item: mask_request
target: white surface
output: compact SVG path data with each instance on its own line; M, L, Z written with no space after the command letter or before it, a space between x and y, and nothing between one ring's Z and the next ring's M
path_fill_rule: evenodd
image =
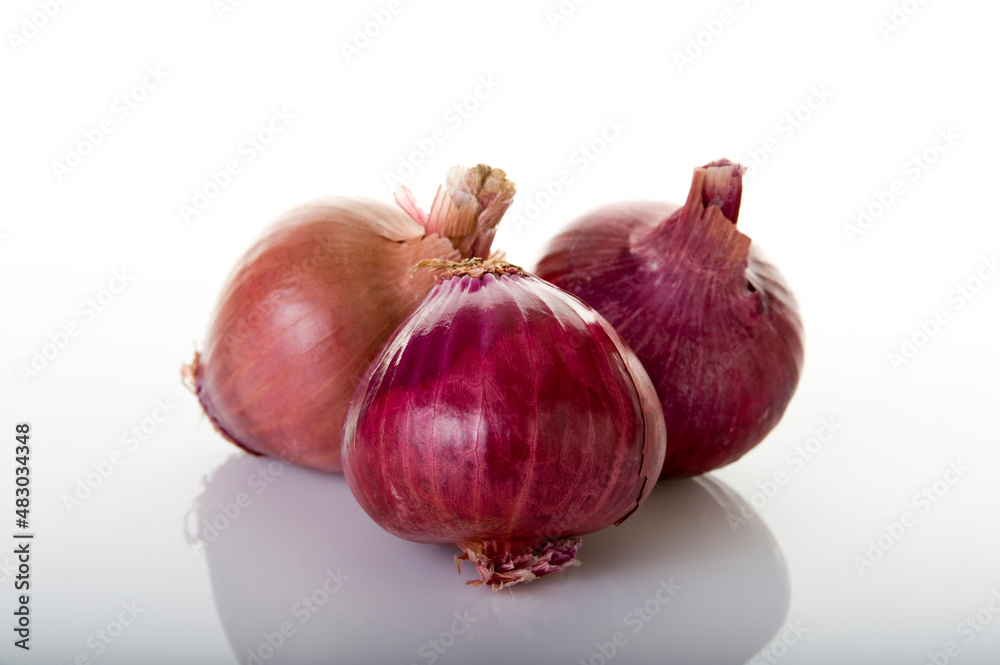
M1000 643L1000 557L998 420L1000 278L988 282L969 300L951 293L1000 250L992 159L997 147L998 5L984 2L904 2L915 14L886 39L877 25L894 11L892 2L587 2L554 27L545 13L560 3L403 2L388 26L348 63L340 45L389 3L243 2L220 19L211 0L155 4L104 0L66 4L16 52L9 37L39 10L35 1L15 0L2 9L0 260L3 312L1 505L10 507L0 537L12 544L14 423L32 424L32 650L15 649L9 627L0 645L2 663L240 663L287 619L297 630L267 663L429 663L429 640L446 640L456 612L476 618L437 663L602 662L598 644L628 633L613 662L740 663L767 647L757 663L924 663L954 641L950 663L996 663ZM684 199L693 167L724 156L746 162L769 146L770 158L746 179L740 225L784 271L801 303L807 329L806 372L783 422L757 450L705 480L669 484L621 528L586 537L578 569L496 595L461 585L448 550L400 541L379 530L353 503L342 478L288 468L256 495L265 461L249 459L215 435L179 382L178 369L202 338L222 279L252 238L278 213L310 198L331 193L390 196L384 175L429 137L445 137L407 183L425 203L450 165L484 162L506 169L520 193L496 242L515 262L532 265L541 243L569 219L597 204L625 198ZM210 546L189 543L189 534L244 491L251 503ZM231 159L241 170L203 212L185 224L179 209ZM898 372L886 357L940 308L948 320ZM107 118L113 131L61 182L51 165ZM72 322L79 331L39 375L23 382L17 368ZM886 212L852 244L844 229L897 178L903 188ZM726 9L728 21L700 56L679 71L673 56ZM301 624L294 605L339 569L348 580ZM117 450L122 463L71 512L63 500ZM949 128L957 136L917 180L907 162ZM564 169L572 182L536 220L524 224L531 204ZM243 141L267 127L275 111L295 115L253 159ZM859 570L858 561L891 524L909 525L878 562ZM171 403L171 415L137 446L122 435L153 415L159 399ZM0 614L13 620L12 554L0 555ZM147 66L165 74L126 117L119 97L144 81ZM133 278L99 313L86 306L123 269ZM840 427L807 461L795 449L819 433L825 418ZM660 610L639 633L631 633L630 612L650 600ZM591 162L576 151L603 132L615 141ZM727 519L745 500L760 506L734 534ZM794 132L782 117L811 99L815 108ZM119 634L115 626L124 602L142 610ZM682 587L665 606L655 600L661 579ZM451 107L478 92L484 99L463 119ZM117 636L98 654L101 629Z

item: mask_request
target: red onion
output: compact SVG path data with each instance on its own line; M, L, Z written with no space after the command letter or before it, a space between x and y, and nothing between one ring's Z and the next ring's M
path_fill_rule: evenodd
M665 430L655 391L641 365L611 326L590 307L568 294L510 264L495 260L436 264L444 272L423 302L395 333L365 375L349 407L344 426L344 471L353 494L370 517L392 534L415 542L457 545L464 554L457 558L475 563L482 581L497 589L573 566L581 535L623 521L647 498L658 475L665 448Z
M662 405L670 441L662 473L664 477L697 475L735 461L761 441L781 418L796 388L803 361L803 332L795 300L777 269L760 257L755 245L736 228L742 192L742 167L723 159L695 170L692 186L684 207L656 202L627 202L604 206L582 217L554 239L537 268L537 275L580 297L601 312L631 346L654 382Z
M495 228L513 198L514 187L501 170L482 165L469 169L454 167L448 174L447 187L439 189L429 216L418 209L405 187L396 197L404 211L377 201L342 197L325 198L291 210L276 221L238 262L225 283L203 350L183 373L212 422L223 436L252 453L274 456L326 471L340 471L340 436L344 413L361 376L394 329L416 308L434 283L430 275L408 276L408 270L422 259L488 256Z

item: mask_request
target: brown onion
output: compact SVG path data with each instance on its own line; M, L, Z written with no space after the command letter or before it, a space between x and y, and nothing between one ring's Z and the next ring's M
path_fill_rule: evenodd
M402 209L374 200L343 197L324 198L298 207L282 215L241 258L225 282L203 349L182 373L221 435L252 453L272 456L326 471L340 471L340 433L346 408L359 380L390 334L418 305L434 283L427 274L410 278L407 270L423 259L487 256L496 227L512 199L515 189L502 170L480 165L470 169L455 167L449 172L446 187L440 188L428 216L418 209L408 189L396 195Z

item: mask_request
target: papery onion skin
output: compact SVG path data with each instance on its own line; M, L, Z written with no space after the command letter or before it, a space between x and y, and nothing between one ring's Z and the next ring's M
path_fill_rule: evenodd
M661 476L695 476L734 462L758 444L779 422L797 386L803 362L803 328L794 297L777 269L761 257L756 245L736 228L742 193L742 168L724 159L696 169L691 191L684 207L659 202L637 201L606 205L576 220L550 243L537 267L537 274L593 305L622 335L648 370L661 400L670 441Z
M417 209L407 189L401 193L410 214L395 206L362 198L329 197L293 209L278 219L241 258L224 285L203 349L182 372L213 424L226 438L252 453L266 455L325 471L341 472L340 437L345 410L361 377L390 334L422 300L435 281L428 274L409 278L408 269L421 259L461 257L452 244L460 240L488 253L495 226L513 197L513 187L501 170L482 165L471 169L455 168L449 174L448 187L440 189L430 217ZM446 232L456 237L452 242L441 236Z
M344 421L344 472L356 498L367 513L388 532L411 541L457 545L479 568L481 581L497 589L573 565L578 541L574 538L624 520L649 496L662 464L666 435L656 393L644 370L613 328L586 304L547 283L512 267L492 270L462 269L447 273L388 342L360 384Z

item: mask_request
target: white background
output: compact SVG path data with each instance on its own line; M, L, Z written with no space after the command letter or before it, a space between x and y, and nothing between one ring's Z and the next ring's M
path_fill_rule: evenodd
M365 47L348 56L344 49L388 3L244 2L227 12L209 0L151 3L106 1L47 3L9 0L1 11L0 281L3 285L1 506L6 540L13 532L14 424L32 425L31 652L13 648L13 539L0 548L0 661L7 663L248 663L248 648L276 663L441 662L746 662L821 663L997 663L999 652L1000 556L997 339L1000 280L988 263L1000 250L1000 227L995 209L1000 10L994 2L909 2L891 31L892 2L762 0L673 3L591 0L556 21L557 2L405 1ZM355 505L342 478L289 467L258 489L268 461L248 458L215 434L179 381L179 368L201 342L222 280L239 255L275 215L326 193L390 197L386 174L409 160L422 162L404 180L426 205L450 165L484 162L505 169L520 191L494 246L531 267L544 241L593 205L630 197L684 201L692 168L722 156L758 166L746 177L740 225L783 271L800 301L807 332L805 372L784 420L755 451L705 480L665 484L625 526L584 538L581 568L499 594L463 586L446 549L403 542L381 531ZM251 501L210 546L188 539L242 493ZM181 213L231 159L240 169L196 216ZM295 117L250 159L245 141L267 127L276 110ZM154 414L159 399L171 405L170 416L136 446L122 437ZM72 323L76 331L35 375L22 370ZM100 127L111 128L69 173L57 165ZM806 460L799 451L831 419L839 429ZM265 640L286 620L296 629L272 654ZM573 183L551 199L544 186L565 169ZM315 591L324 602L302 618L294 604ZM878 214L860 233L848 233L861 207ZM105 293L117 270L130 277L121 293ZM746 524L730 527L743 502L754 502ZM89 478L97 487L76 504L66 503ZM929 336L920 329L940 309L945 320ZM431 156L412 155L440 128ZM901 363L904 338L921 345ZM107 479L92 475L118 453ZM617 630L627 637L625 646L605 646ZM637 625L634 607L657 611Z

